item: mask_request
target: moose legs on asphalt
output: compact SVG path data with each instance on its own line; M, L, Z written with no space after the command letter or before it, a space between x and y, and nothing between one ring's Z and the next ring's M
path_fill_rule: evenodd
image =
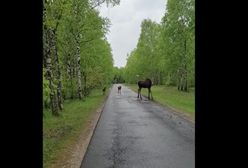
M148 98L150 101L150 97L152 101L153 99L151 88L148 88ZM150 96L151 94L151 98Z
M150 101L150 94L151 96L152 101L153 99L152 92L151 91L152 81L151 80L147 78L145 81L138 81L138 83L137 83L139 87L138 92L138 97L136 98L140 98L142 101L141 89L143 88L147 88L148 90L148 98Z
M121 94L121 86L118 86L118 93Z
M148 98L149 100L153 100L153 98L151 88L148 88ZM142 100L141 92L141 88L138 89L138 94L137 98L140 98Z
M140 98L142 100L141 92L141 88L138 89L138 94L137 98Z

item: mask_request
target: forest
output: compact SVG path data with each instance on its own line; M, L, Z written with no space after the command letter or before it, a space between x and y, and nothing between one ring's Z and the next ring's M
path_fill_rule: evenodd
M127 63L125 67L114 67L114 62L111 47L106 37L111 23L109 19L101 17L96 7L104 3L114 6L119 4L120 0L44 0L43 23L43 107L50 110L54 116L58 116L60 111L63 111L63 102L68 99L84 100L90 93L94 89L108 87L113 83L123 83L136 84L138 80L149 78L153 81L153 85L157 85L176 86L179 91L187 92L189 88L195 86L195 0L190 0L181 1L179 0L168 0L166 6L166 11L159 24L149 19L142 20L140 35L136 46L131 53L127 53Z
M106 17L102 17L98 9L102 4L114 7L121 4L121 0L43 0L43 102L43 167L52 167L53 164L60 168L66 161L63 157L71 155L74 147L83 142L80 138L80 135L87 136L84 131L90 128L89 124L98 113L97 112L107 98L109 91L114 84L121 83L136 91L138 81L150 78L153 84L153 95L157 101L162 104L187 113L194 119L194 98L195 76L195 0L169 0L165 1L165 11L159 24L148 18L143 20L140 26L141 30L136 46L130 53L124 53L127 57L127 64L123 67L115 67L111 46L107 39L107 34L110 33L111 20ZM106 94L101 91L106 88ZM77 162L80 164L81 160Z
M130 53L128 55L127 63L120 73L127 83L137 83L137 81L150 77L154 85L162 85L177 86L179 91L188 91L188 87L194 87L195 79L195 19L194 0L187 0L183 1L177 0L167 0L167 11L163 17L161 23L159 24L149 19L142 20L141 31L139 39L135 49Z
M101 87L108 86L112 83L113 75L113 59L111 51L111 47L105 36L109 29L110 21L106 18L100 17L99 13L95 8L103 3L107 3L109 5L115 5L120 2L117 0L109 0L103 1L97 0L93 1L85 0L44 0L43 3L43 80L43 107L46 109L51 109L51 111L54 116L58 116L59 112L63 110L63 102L67 99L78 99L84 101L84 98L88 96L92 89Z

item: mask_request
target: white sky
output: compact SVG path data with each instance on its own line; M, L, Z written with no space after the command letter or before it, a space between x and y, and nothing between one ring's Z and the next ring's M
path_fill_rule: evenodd
M107 7L106 4L102 5L98 10L100 11L100 15L104 17L108 17L111 22L110 31L107 35L108 42L110 43L112 50L113 57L114 61L114 66L121 67L125 67L126 63L127 54L131 52L136 46L141 31L140 27L142 20L149 18L150 19L159 23L160 23L162 17L164 16L167 0L121 0L119 5L113 7L111 6Z

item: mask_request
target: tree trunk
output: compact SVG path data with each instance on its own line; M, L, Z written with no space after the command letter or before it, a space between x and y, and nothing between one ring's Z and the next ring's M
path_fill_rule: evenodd
M70 77L70 85L71 93L70 98L73 99L74 99L74 92L73 88L74 90L73 79L73 69L71 66Z
M188 86L187 79L188 81L187 76L187 68L185 63L184 70L184 84L183 82L184 86L183 91L187 91L186 92L188 91Z
M183 76L181 74L180 79L180 91L183 91Z
M178 80L177 84L177 88L180 92L180 77L178 73L178 77L177 82Z
M46 78L49 82L50 96L52 112L53 115L57 116L59 115L58 110L59 112L58 105L58 101L56 92L54 86L54 79L52 65L53 67L52 61L52 57L54 53L53 46L53 31L50 29L45 27L44 30L44 34L45 38L44 43L44 56L45 60L44 64L46 71L45 76Z
M183 85L183 91L188 91L187 78L188 77L187 74L187 60L186 62L187 55L186 40L186 38L184 43L185 45L184 44L185 50L185 58L184 62L183 77L184 80Z
M80 48L78 45L77 50L77 74L78 88L78 95L80 100L81 100L83 96L82 95L82 91L81 76L81 72L80 57Z
M69 94L71 99L73 99L74 98L73 93L73 71L72 62L68 59L70 59L70 54L68 54L67 67L67 78L70 80L67 82L71 82L67 85L69 85L70 91L69 90L70 93Z
M56 95L55 91L54 91L50 93L51 104L52 110L52 114L55 116L59 116L59 112L58 103L57 95ZM49 88L53 88L51 89L55 90L52 85L53 85L52 81L50 81Z
M178 75L178 90L181 91L182 89L182 71L180 67L179 68L177 71Z
M162 73L160 71L159 74L159 85L162 85L163 84L162 80L163 81L162 77Z
M55 58L55 65L57 73L57 80L58 82L57 87L57 91L58 105L60 110L63 110L63 106L62 93L62 87L61 74L59 60L57 50L58 50L57 47L57 40L56 36L55 31L53 31L54 39L54 44L55 56L54 54Z

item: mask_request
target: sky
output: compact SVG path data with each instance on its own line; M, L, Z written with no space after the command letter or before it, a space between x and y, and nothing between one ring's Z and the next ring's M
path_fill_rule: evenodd
M106 36L108 41L111 45L114 62L114 66L121 67L125 67L127 60L127 54L131 52L136 46L141 30L140 26L143 19L150 19L155 22L159 23L164 15L166 6L167 0L121 0L119 5L113 7L111 6L107 7L105 3L98 8L101 16L109 18L111 22L110 31Z

